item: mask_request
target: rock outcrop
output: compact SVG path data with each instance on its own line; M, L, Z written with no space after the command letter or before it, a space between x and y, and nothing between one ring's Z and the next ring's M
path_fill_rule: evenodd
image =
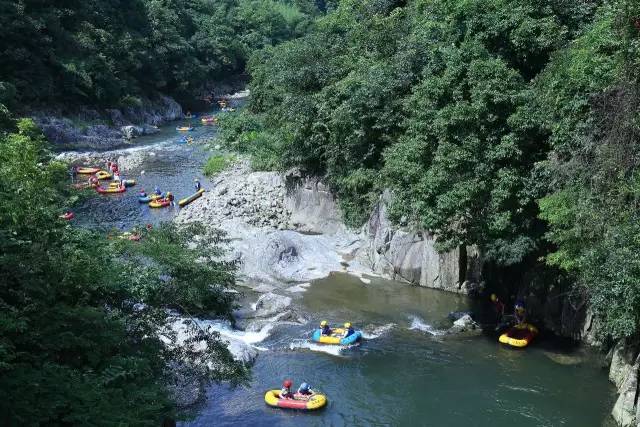
M287 190L284 205L291 214L289 219L290 223L295 230L306 233L335 234L346 230L342 216L332 192L320 179L311 177L303 177L299 170L293 169L285 174L285 181Z
M439 253L435 248L435 237L424 231L406 230L392 224L387 215L387 206L390 196L386 191L381 197L362 232L368 243L366 250L362 251L359 255L375 272L389 276L394 279L405 281L427 287L461 293L469 293L477 289L481 280L482 259L478 250L473 247L462 247L446 253Z
M163 96L153 100L143 100L139 106L124 107L119 109L109 109L102 111L89 108L78 108L74 111L62 111L50 110L33 112L31 116L50 142L56 145L78 149L103 149L114 148L122 145L129 139L158 132L157 126L166 122L182 118L182 107L172 98Z
M640 419L640 408L638 405L639 392L640 358L639 350L640 346L638 342L627 340L620 340L611 351L611 364L609 374L609 378L615 385L619 394L616 402L612 411L612 416L619 426L626 427L637 426Z

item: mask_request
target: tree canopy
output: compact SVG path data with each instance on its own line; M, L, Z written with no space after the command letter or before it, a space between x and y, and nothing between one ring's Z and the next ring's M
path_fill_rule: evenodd
M70 200L63 183L68 182L65 166L51 160L45 141L29 120L19 120L15 129L0 134L0 278L0 422L4 425L158 425L166 417L181 416L168 387L176 381L177 373L194 381L221 380L241 381L247 377L247 368L235 360L217 335L191 326L185 345L177 346L178 337L169 324L171 313L178 312L185 316L201 314L229 317L235 303L234 294L225 291L234 284L235 265L219 260L224 243L224 237L195 224L185 229L169 223L154 230L141 231L142 239L138 242L72 226L58 217Z
M636 184L638 131L637 106L640 29L640 11L636 2L629 1L419 0L409 1L343 0L335 10L320 18L305 36L256 52L249 61L252 96L247 110L239 116L222 118L222 139L253 156L255 166L264 168L300 166L312 173L324 175L337 194L346 219L355 226L363 223L383 188L392 191L390 213L395 220L436 235L439 248L444 251L462 245L478 245L488 262L500 266L520 266L523 271L540 259L588 293L595 311L605 320L604 333L617 337L636 334L640 318L640 290L634 253L637 217Z
M0 3L0 54L3 59L0 64L0 103L12 102L19 107L35 104L81 102L89 105L108 106L124 105L139 96L188 94L208 82L244 72L245 62L253 50L301 35L311 23L311 17L319 11L310 0L298 0L293 3L277 0L105 0L71 1L60 4L31 0L11 0Z

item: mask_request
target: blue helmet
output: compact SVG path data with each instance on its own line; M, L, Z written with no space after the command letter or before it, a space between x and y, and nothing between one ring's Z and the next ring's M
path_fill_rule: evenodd
M300 387L300 390L304 391L308 391L310 387L309 386L306 382L304 383L302 383Z

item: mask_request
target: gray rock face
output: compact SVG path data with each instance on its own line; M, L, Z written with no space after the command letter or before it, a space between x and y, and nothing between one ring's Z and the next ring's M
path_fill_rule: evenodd
M479 282L482 261L479 252L474 247L464 247L445 253L438 253L435 249L435 238L427 233L419 231L406 231L393 225L388 218L386 206L390 197L389 193L385 192L364 227L362 232L369 244L364 252L359 253L360 257L378 273L388 275L397 280L401 280L427 287L462 293L467 293L474 288L473 284Z
M123 145L126 139L158 132L157 126L165 122L175 120L182 117L182 109L176 101L168 97L161 97L155 100L143 100L141 106L118 109L108 109L101 113L93 109L81 108L72 113L64 113L60 111L37 111L32 114L33 119L42 130L48 140L54 144L86 149L104 149L113 148Z
M612 416L619 426L625 427L636 426L639 419L640 421L639 413L640 409L637 404L638 396L638 377L640 374L640 356L638 353L639 343L628 340L620 340L611 351L611 362L609 374L609 379L616 385L619 395L612 411Z
M285 174L287 193L283 204L291 213L290 222L296 230L309 233L334 234L346 230L334 196L325 184L317 178L303 178L298 171L292 170Z

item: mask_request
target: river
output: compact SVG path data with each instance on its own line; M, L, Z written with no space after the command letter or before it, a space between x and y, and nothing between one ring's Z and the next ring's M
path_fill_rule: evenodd
M396 425L401 426L595 426L610 425L609 412L616 398L599 355L587 348L567 346L564 342L543 338L526 350L514 350L500 345L492 334L468 337L446 336L442 332L452 325L446 316L450 311L472 310L481 317L486 307L461 296L374 278L362 280L357 277L336 273L294 293L292 307L309 321L305 324L281 322L250 342L259 349L249 386L232 389L225 385L212 385L207 390L207 400L200 404L193 420L180 424L184 427L209 426L333 425L340 426ZM174 123L163 128L159 134L136 140L134 146L118 151L124 153L142 150L146 154L138 165L126 171L126 178L137 178L138 185L124 194L92 197L76 210L76 223L84 226L127 229L135 225L170 220L179 208L153 210L137 202L137 190L160 186L163 191L173 191L177 199L191 193L195 176L202 179L201 168L209 153L200 146L179 144ZM329 406L315 413L293 412L266 407L263 398L265 390L279 387L284 378L291 378L297 387L303 380L329 396ZM310 332L324 318L335 324L348 320L364 330L366 339L360 346L344 349L309 344ZM192 134L197 137L215 137L216 127L198 127ZM242 333L228 330L228 334L244 339ZM213 184L203 178L203 186L207 188Z

